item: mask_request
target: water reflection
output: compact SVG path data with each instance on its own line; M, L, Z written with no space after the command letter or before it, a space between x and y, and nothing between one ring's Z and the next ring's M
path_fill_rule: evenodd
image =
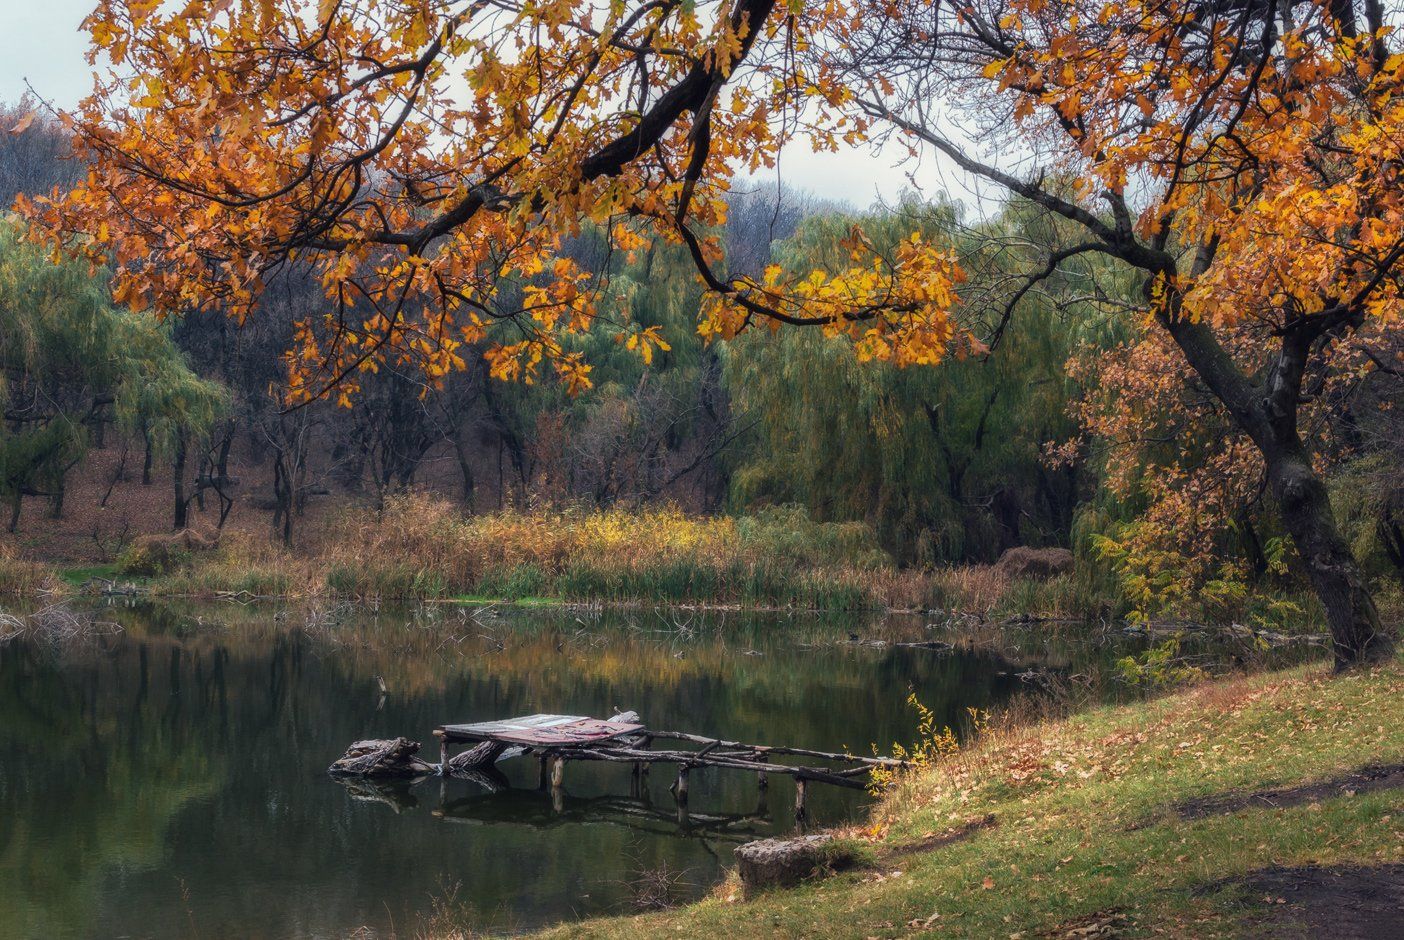
M848 643L850 632L872 641L925 637L923 622L841 620L806 617L563 612L303 610L278 607L136 605L104 611L125 630L62 645L22 639L0 646L0 937L341 936L364 926L377 936L411 932L433 896L456 884L479 926L510 929L629 908L631 878L646 868L686 872L691 894L707 890L738 841L790 828L794 785L775 776L765 792L750 774L693 771L690 811L682 819L666 788L672 775L655 773L632 792L628 767L572 763L559 798L537 789L535 761L513 761L483 779L385 783L333 782L323 770L353 740L404 734L426 742L437 724L546 712L604 715L632 707L653 727L830 750L910 738L914 723L904 701L910 690L952 724L971 706L986 708L1021 687L1011 664L995 656ZM862 794L812 787L809 814L823 824L860 812ZM1037 655L1067 667L1076 655L1047 647Z

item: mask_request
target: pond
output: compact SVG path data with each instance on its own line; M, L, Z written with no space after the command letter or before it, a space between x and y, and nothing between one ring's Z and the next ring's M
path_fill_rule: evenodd
M483 609L435 606L412 610L130 604L91 611L108 624L78 638L18 637L0 645L0 937L278 937L411 936L434 916L505 933L572 918L631 911L661 890L681 901L710 891L739 842L792 829L793 783L779 776L761 793L753 775L723 770L693 771L689 818L679 821L663 764L631 798L628 766L571 763L560 800L538 789L535 760L503 762L512 789L493 794L468 781L431 779L411 787L347 787L326 776L325 768L354 739L403 735L425 742L425 758L436 760L435 725L545 712L603 716L634 708L650 726L749 741L863 752L913 738L916 718L905 700L912 692L954 726L969 707L990 708L1026 687L1015 673L1031 661L1078 669L1081 655L1031 640L1016 665L994 654L901 647L891 641L932 636L923 620L680 612ZM825 826L861 816L865 794L815 785L808 796L812 821Z

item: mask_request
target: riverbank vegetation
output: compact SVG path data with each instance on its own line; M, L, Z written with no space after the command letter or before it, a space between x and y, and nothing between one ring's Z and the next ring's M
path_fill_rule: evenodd
M1256 630L1319 634L1324 628L1319 608L1286 577L1274 585L1251 585L1225 577L1205 590L1142 614L1136 604L1144 599L1089 545L1060 572L1028 571L1010 564L927 567L900 566L883 550L873 527L859 522L814 523L801 508L774 509L747 516L692 516L673 508L590 510L580 508L469 514L449 500L422 495L389 496L379 512L345 511L328 519L321 539L292 551L261 532L230 532L217 544L179 535L139 538L109 565L50 568L10 556L0 564L14 590L53 589L212 598L229 595L374 601L454 600L466 602L666 604L826 610L914 611L989 620L1146 621L1165 627L1237 623ZM1387 617L1398 617L1404 609L1396 590L1379 595Z
M922 563L999 542L1069 542L1082 517L1152 608L1247 564L1258 579L1290 563L1323 607L1340 668L1392 656L1397 630L1380 619L1370 575L1332 485L1362 472L1397 492L1354 502L1396 569L1401 563L1396 450L1404 204L1394 183L1404 56L1379 4L1303 3L1301 10L1178 3L1149 13L1113 3L1048 11L1042 0L933 11L925 3L784 8L770 0L742 0L699 15L691 5L598 9L572 0L500 12L416 5L220 6L196 0L156 12L107 3L85 21L93 53L117 74L58 124L27 108L11 129L70 146L84 169L46 193L22 173L15 206L34 238L109 275L116 305L181 318L192 364L239 387L272 477L273 528L290 545L318 464L384 494L408 487L431 449L454 457L465 497L478 486L482 436L467 417L491 418L502 503L507 453L523 494L578 489L602 504L654 499L683 479L701 501L784 498L838 519L860 511L897 555ZM864 213L841 206L784 212L782 192L743 223L739 195L802 136L820 152L900 139L912 159L935 154L1000 194L976 216L948 198L913 198ZM227 513L234 420L211 434L196 476ZM791 343L792 328L807 328L817 356L794 344L757 367L786 381L727 380L758 345ZM555 475L527 475L527 447L557 456ZM326 46L311 69L270 49ZM177 449L175 526L185 519L183 450ZM749 420L731 406L769 384ZM958 135L932 116L971 114ZM504 403L497 379L530 389ZM760 449L722 455L754 431ZM553 396L592 406L541 408ZM1230 531L1243 558L1223 557Z
M1396 664L1333 679L1319 666L1220 680L1151 701L1093 710L1057 721L987 730L984 737L899 782L864 824L839 834L862 845L864 863L844 873L747 899L733 879L700 904L660 914L568 925L551 936L601 937L756 934L815 937L942 935L993 937L1164 935L1210 937L1349 931L1351 936L1382 935L1397 924L1396 900L1404 882L1404 821L1399 812L1399 787L1404 785L1404 671Z
M625 270L637 314L656 319L668 346L647 363L613 343L598 343L596 387L573 398L552 387L501 384L472 372L428 390L394 374L362 380L363 399L350 411L317 402L287 414L266 393L272 359L298 304L270 305L262 326L232 335L223 320L190 320L151 334L148 354L124 372L84 379L95 396L6 428L4 440L16 469L5 486L17 531L3 540L0 590L22 593L125 581L157 594L452 598L936 610L1007 616L1248 622L1254 628L1320 631L1324 620L1291 539L1229 437L1216 432L1191 451L1165 449L1156 421L1217 428L1212 410L1125 384L1139 371L1111 366L1141 341L1094 306L1036 315L993 357L956 359L934 372L863 362L845 342L802 333L742 337L729 347L704 344L689 327L687 310L699 297L676 250L656 249ZM1389 622L1398 618L1399 571L1394 464L1396 377L1370 371L1341 409L1323 412L1322 454L1338 467L1331 498ZM783 195L788 240L757 241L756 197L738 197L728 237L737 258L822 261L856 219L881 238L918 218L935 234L955 209L918 203L856 215ZM1018 579L993 563L1018 545L1067 547L1074 572L1049 579ZM50 354L11 363L10 400L67 382L65 363ZM59 472L21 459L36 436L60 427L76 445ZM12 289L54 291L43 261L27 249L6 255ZM992 224L1021 239L1046 236L1018 205ZM33 326L12 311L6 334L22 339ZM61 278L96 291L71 264ZM991 265L981 283L1006 276Z

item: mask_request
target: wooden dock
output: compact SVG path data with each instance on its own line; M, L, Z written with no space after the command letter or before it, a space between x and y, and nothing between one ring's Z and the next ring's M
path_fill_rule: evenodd
M875 768L894 769L905 765L901 761L792 747L749 744L681 732L648 730L632 712L606 720L570 715L535 715L489 722L443 725L433 732L440 742L440 774L450 774L477 769L516 755L535 754L540 762L539 786L559 790L563 784L566 764L570 761L599 761L631 765L632 791L638 793L642 778L655 763L676 765L676 777L670 789L680 808L687 806L690 771L701 766L755 773L759 789L766 789L771 773L793 777L796 784L795 814L798 821L806 817L807 784L813 782L853 789L866 789L868 774ZM465 745L467 749L454 754L453 747ZM657 747L658 742L669 742L667 747Z

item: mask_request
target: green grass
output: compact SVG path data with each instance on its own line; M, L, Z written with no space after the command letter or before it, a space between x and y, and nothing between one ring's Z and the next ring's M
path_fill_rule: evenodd
M876 865L746 901L731 881L697 905L656 915L590 921L558 928L560 936L712 936L893 937L919 935L1032 938L1085 915L1114 910L1125 916L1127 936L1241 937L1250 911L1241 890L1204 891L1204 887L1269 865L1380 864L1404 859L1404 795L1398 790L1334 797L1292 808L1257 808L1190 821L1175 816L1172 806L1195 797L1328 779L1366 764L1404 761L1404 671L1396 664L1370 672L1332 678L1322 666L1209 683L1184 693L1136 705L1098 709L1069 719L989 736L981 743L901 783L873 812L871 823L856 832L872 842ZM900 855L891 850L952 829L991 813L997 824L946 847Z
M107 580L115 580L118 576L117 566L113 563L108 563L60 569L57 573L59 578L68 585L75 587L79 587L95 577Z
M465 594L445 598L449 602L468 605L508 605L531 608L563 606L568 603L564 598L545 596L530 596L515 598L511 598L472 594Z

